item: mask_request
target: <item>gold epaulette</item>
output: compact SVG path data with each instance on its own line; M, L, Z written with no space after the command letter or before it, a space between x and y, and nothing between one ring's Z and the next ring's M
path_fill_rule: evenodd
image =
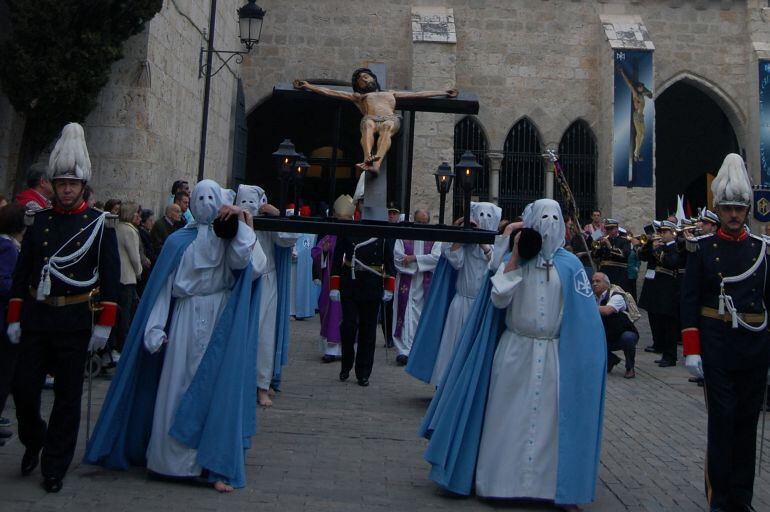
M25 211L24 224L28 227L33 225L34 221L35 215L39 213L44 212L51 210L51 208L43 208L39 209L29 209Z
M685 245L687 252L695 252L698 250L699 242L700 241L708 238L714 236L713 232L695 237L691 239L686 239Z

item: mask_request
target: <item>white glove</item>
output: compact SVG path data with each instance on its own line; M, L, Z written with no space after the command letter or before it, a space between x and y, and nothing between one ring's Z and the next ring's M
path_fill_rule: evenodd
M393 298L393 292L386 290L384 290L383 293L382 300L388 302L386 301L391 301Z
M340 300L340 291L338 290L330 290L329 295L330 300L335 302L339 302Z
M111 327L99 325L94 325L88 348L89 352L95 352L103 349L106 345L111 331Z
M9 324L8 323L7 331L7 335L11 344L19 344L21 337L21 331L20 322L14 322Z
M690 373L693 377L702 379L704 376L702 365L702 360L700 355L688 355L685 359L685 366Z

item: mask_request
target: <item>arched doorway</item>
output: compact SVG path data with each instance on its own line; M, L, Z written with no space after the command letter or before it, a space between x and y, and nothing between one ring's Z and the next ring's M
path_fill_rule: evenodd
M591 211L597 207L596 194L596 179L598 160L598 153L595 136L588 123L580 118L571 124L564 133L559 144L558 153L564 172L565 177L570 186L578 210L576 213L582 225L590 220ZM555 187L554 197L564 208L564 200L559 187Z
M348 194L353 195L356 183L355 163L362 160L359 126L361 115L352 104L298 101L281 101L271 96L250 112L247 117L248 131L248 146L246 154L245 183L258 185L264 188L271 203L277 206L280 187L277 168L271 156L283 139L288 138L293 142L297 151L306 155L311 166L305 179L302 190L303 203L311 206L314 212L334 200L330 195L330 181L335 129L338 113L340 130L338 142L336 179L334 195ZM293 201L290 188L287 202Z
M544 196L544 161L542 155L540 136L537 129L531 121L525 117L515 123L506 136L503 151L503 159L501 163L499 192L500 191L499 205L503 210L503 218L512 219L521 214L526 205Z
M487 156L488 148L488 141L482 127L476 118L472 116L467 116L455 125L454 134L454 163L458 163L464 151L471 151L479 164L483 166L482 171L475 176L474 185L472 193L474 200L483 201L488 201L489 164ZM453 220L463 215L462 209L463 205L463 191L455 181L453 185Z
M655 172L656 180L656 190L655 217L660 219L676 211L678 194L684 194L686 202L694 215L696 209L708 204L711 179L715 176L726 154L740 151L735 131L724 111L710 96L694 85L680 80L664 90L655 100L656 158Z

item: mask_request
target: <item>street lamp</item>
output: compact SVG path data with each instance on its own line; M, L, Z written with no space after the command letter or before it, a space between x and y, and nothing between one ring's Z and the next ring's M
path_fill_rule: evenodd
M296 208L294 214L295 216L299 216L301 194L304 178L310 166L309 165L304 154L299 153L298 157L293 166L293 176L295 200Z
M254 45L258 44L261 34L263 19L266 12L255 3L255 0L248 0L247 4L237 10L239 21L239 28L241 43L246 46L247 50L250 51Z
M215 21L217 5L217 0L211 0L209 20L209 27L207 35L207 48L201 47L199 57L199 78L205 78L199 158L198 181L202 180L204 176L207 130L211 77L215 75L221 70L234 58L237 65L243 61L243 55L247 54L259 41L261 34L262 24L266 11L262 9L252 0L237 10L239 22L239 32L241 43L246 47L246 51L239 51L215 50L213 44L215 37ZM212 60L215 53L223 61L217 69L212 71Z
M447 162L442 162L438 167L437 171L434 175L437 189L440 195L439 225L444 225L445 209L445 199L448 192L450 191L454 175L451 168Z
M280 216L285 216L286 196L288 183L292 178L294 171L293 166L297 159L300 155L295 151L295 146L289 139L285 139L279 146L278 150L272 154L275 159L278 166L280 189L280 198L279 202Z
M470 151L466 151L461 157L460 161L455 166L455 176L463 190L464 208L464 219L463 228L470 229L470 204L471 192L473 188L475 176L482 168Z

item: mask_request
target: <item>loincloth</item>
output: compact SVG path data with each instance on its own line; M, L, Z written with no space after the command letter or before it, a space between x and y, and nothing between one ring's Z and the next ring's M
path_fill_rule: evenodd
M377 130L382 126L382 124L388 121L393 121L393 133L395 134L399 131L402 117L400 114L394 113L393 114L381 116L377 115L364 115L361 120L360 124L360 128L363 133L365 126L366 122L370 120L374 122Z
M632 118L634 123L638 123L643 125L645 121L645 118L644 113L637 112L633 112Z

